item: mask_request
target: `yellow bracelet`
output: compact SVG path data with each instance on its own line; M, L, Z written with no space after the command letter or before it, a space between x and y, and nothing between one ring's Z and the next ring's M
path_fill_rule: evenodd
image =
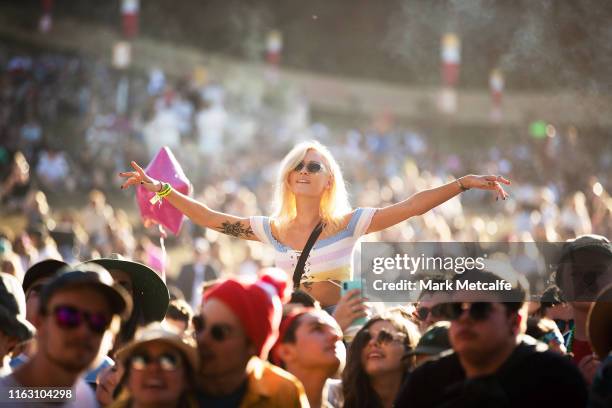
M172 189L171 185L168 183L164 183L163 186L162 190L159 192L155 194L159 195L162 199L163 198L167 196L171 193Z
M160 201L167 196L172 192L172 188L170 184L168 183L163 183L160 191L156 192L154 196L150 199L150 204L155 204Z

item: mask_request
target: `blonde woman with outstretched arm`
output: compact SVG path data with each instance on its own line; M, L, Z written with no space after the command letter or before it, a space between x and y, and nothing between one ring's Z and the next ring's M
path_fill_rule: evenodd
M339 166L327 148L314 140L298 144L283 158L278 175L275 196L276 212L270 217L263 216L241 217L219 212L175 190L163 198L197 224L239 238L263 242L275 247L276 265L292 276L301 252L314 228L322 221L324 226L308 257L300 283L300 288L315 298L325 307L336 305L340 298L340 282L351 280L351 253L360 236L388 228L412 217L423 214L468 189L492 190L500 199L508 197L501 184L511 184L504 177L491 175L467 175L441 186L419 192L400 202L381 208L350 208L344 180ZM134 171L120 173L126 180L121 188L142 184L148 191L158 192L167 186L163 182L149 177L137 163L131 162Z

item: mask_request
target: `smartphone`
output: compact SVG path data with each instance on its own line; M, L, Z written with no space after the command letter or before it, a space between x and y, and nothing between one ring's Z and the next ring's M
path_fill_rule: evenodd
M344 296L348 292L354 289L359 289L360 291L359 296L362 296L361 290L362 288L362 284L361 280L354 280L350 281L342 281L341 295ZM351 326L360 326L364 325L367 321L367 317L362 317L354 320L351 324Z

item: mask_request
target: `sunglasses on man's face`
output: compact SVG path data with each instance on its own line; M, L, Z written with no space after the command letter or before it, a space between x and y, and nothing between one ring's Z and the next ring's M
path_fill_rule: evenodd
M181 357L177 353L169 352L162 353L161 355L154 357L145 352L137 352L129 360L131 368L140 371L145 370L148 365L155 362L160 366L162 370L168 372L177 370L179 368L181 361Z
M218 323L216 324L210 325L210 335L212 339L218 342L223 342L228 338L232 331L232 326L225 324ZM201 315L197 315L192 318L192 321L196 334L199 335L207 329L206 324L205 318Z
M323 165L320 163L315 161L311 161L307 163L303 161L302 161L293 169L298 172L302 171L305 166L308 173L317 173L323 171L324 169Z
M443 303L440 308L443 317L451 321L459 319L462 315L464 311L468 311L468 315L472 320L477 321L487 320L493 309L493 304L489 302L474 302L472 303L460 302Z
M382 328L375 337L367 330L363 332L364 339L366 344L374 338L375 343L386 345L395 342L403 342L406 336L404 333L398 333L394 334Z
M87 323L88 328L93 332L97 334L102 334L109 327L111 320L108 316L102 313L92 313L85 311L83 311L75 307L67 305L58 305L53 310L53 315L58 326L63 329L74 329L80 327L82 323Z
M440 318L443 317L441 309L443 305L439 304L430 308L423 306L416 309L417 316L421 321L425 321L428 317L431 312L432 317L436 318Z

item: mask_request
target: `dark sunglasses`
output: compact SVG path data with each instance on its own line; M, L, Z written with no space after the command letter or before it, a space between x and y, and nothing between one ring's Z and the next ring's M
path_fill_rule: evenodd
M144 370L149 364L157 362L163 371L176 371L180 365L181 359L180 355L170 352L163 353L155 358L144 352L140 352L134 354L130 359L130 364L131 368L140 371Z
M421 321L425 321L428 317L430 313L431 313L434 318L439 318L444 317L442 313L442 304L438 304L430 308L424 306L416 309L417 316Z
M321 172L324 168L322 164L318 162L314 161L309 161L311 162L306 163L302 160L294 169L295 171L300 172L305 166L308 173L316 173Z
M53 310L53 314L57 325L64 329L73 329L78 327L85 321L91 331L97 334L102 334L109 327L111 320L109 317L102 313L92 313L80 310L76 307L65 305L58 305Z
M489 302L474 302L472 303L453 302L441 304L441 315L450 321L458 320L466 309L471 320L479 321L486 320L489 316L493 308L493 304Z
M228 338L232 331L232 327L226 324L214 324L210 326L210 334L213 339L218 342L223 342ZM200 315L197 315L192 318L192 321L196 334L199 335L206 329L206 323L204 317Z
M554 321L557 326L562 333L571 330L574 324L574 323L573 319L568 320L558 319L554 319Z
M400 333L394 334L382 328L378 333L375 339L374 339L376 343L387 345L393 342L403 342L406 337L405 333ZM373 339L372 334L367 330L363 331L364 341L366 344Z

